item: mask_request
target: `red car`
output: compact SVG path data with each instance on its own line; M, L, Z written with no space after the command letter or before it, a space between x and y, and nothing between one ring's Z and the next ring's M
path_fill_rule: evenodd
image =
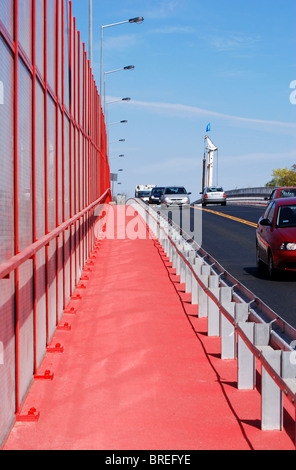
M265 198L266 200L270 200L287 197L296 197L296 187L277 187L279 188L275 188L270 195L270 196Z
M274 277L278 270L296 271L296 197L291 198L285 198L275 199L271 201L265 211L264 215L259 219L256 231L256 255L258 268L263 264L267 264L270 278Z

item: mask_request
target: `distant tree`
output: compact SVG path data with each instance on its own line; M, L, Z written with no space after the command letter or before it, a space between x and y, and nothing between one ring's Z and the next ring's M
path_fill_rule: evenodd
M264 185L268 187L280 186L278 187L285 186L296 186L296 164L294 164L291 168L291 169L284 168L280 168L273 170L272 175L273 179Z

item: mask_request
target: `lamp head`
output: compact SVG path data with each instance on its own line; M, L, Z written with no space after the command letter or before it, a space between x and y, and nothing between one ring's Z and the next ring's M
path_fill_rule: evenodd
M131 23L141 23L145 20L144 19L143 17L135 17L137 18L133 18L128 20L130 24Z

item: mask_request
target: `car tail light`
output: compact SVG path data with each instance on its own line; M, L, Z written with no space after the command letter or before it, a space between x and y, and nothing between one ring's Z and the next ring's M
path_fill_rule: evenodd
M205 198L208 198L208 196L209 195L205 194Z
M223 195L224 199L226 196L226 194L224 192Z

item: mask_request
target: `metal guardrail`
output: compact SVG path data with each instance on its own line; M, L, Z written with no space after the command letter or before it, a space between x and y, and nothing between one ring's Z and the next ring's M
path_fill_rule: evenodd
M269 203L266 198L270 197L271 192L276 188L272 187L257 187L253 188L245 188L229 190L225 191L227 199L227 203L233 205L237 204L240 205L265 206ZM201 203L201 198L194 202L197 203Z
M227 200L227 204L230 205L243 205L254 206L263 207L263 208L267 206L268 202L265 198L261 197L239 196L235 197L228 197Z
M227 197L236 197L240 196L253 197L268 197L275 188L276 187L255 187L253 188L245 188L229 190L225 191Z
M295 448L296 441L296 330L282 319L278 315L231 275L213 258L199 246L182 230L171 221L166 218L161 212L156 210L137 199L131 198L127 203L135 206L136 210L146 223L154 236L158 239L180 278L180 282L185 283L185 291L191 294L191 303L198 305L198 316L208 318L208 336L221 336L221 359L237 359L238 364L237 389L254 389L256 385L256 366L255 359L259 360L262 366L261 401L261 430L283 430L283 394L292 403L295 409Z

